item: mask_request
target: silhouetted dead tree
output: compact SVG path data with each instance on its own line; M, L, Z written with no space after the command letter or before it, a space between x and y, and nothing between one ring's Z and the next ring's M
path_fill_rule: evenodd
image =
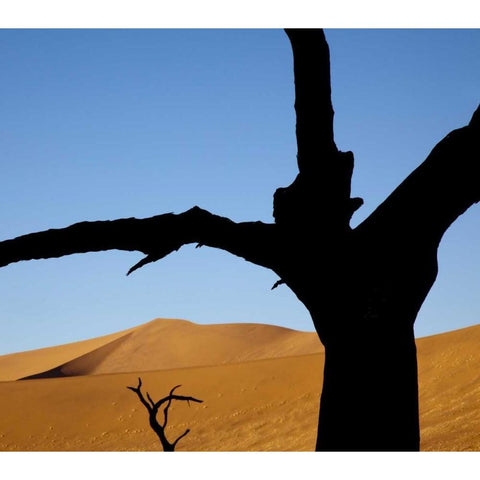
M354 154L339 151L334 141L330 81L329 50L322 30L286 30L293 48L294 68L298 175L290 186L278 189L274 195L274 224L255 222L237 223L195 207L179 215L167 214L140 220L132 218L113 221L78 223L67 228L30 234L0 243L0 266L22 260L57 257L75 253L116 249L142 252L147 256L128 272L155 261L191 242L219 248L276 272L281 279L275 284L285 283L308 309L325 350L324 377L316 449L321 450L419 450L419 424L416 350L413 327L416 316L437 275L437 248L444 233L454 220L480 199L480 108L475 112L469 124L448 134L432 151L426 160L360 225L352 229L349 224L352 215L364 201L350 196Z
M169 395L156 402L153 401L148 392L146 392L147 400L141 391L142 381L139 376L137 387L128 386L126 387L136 393L141 402L147 410L149 415L149 423L151 428L157 435L162 445L164 451L174 451L178 442L190 432L189 428L172 443L168 441L165 434L165 430L168 420L168 412L172 402L172 400L185 401L190 405L190 401L199 403L203 403L203 401L189 396L174 395L174 391L182 385L178 385L172 388ZM166 404L163 410L164 419L162 423L158 422L157 417L160 407L164 404Z

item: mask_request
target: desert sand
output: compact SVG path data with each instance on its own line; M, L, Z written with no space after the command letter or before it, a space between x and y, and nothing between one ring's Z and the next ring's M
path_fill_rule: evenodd
M127 386L136 386L141 375L144 390L155 400L165 397L173 386L182 384L176 393L202 399L204 403L173 402L166 434L172 440L189 428L190 432L177 446L177 451L308 451L314 449L319 398L322 381L323 350L314 332L300 332L275 326L254 324L198 325L183 320L157 319L143 325L100 338L32 351L0 356L0 451L109 451L113 450L158 451L162 448L148 424L146 410ZM418 339L422 450L480 450L480 351L480 325L443 334Z

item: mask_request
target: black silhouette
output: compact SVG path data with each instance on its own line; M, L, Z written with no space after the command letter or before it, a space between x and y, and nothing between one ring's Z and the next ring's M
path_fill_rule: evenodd
M172 443L168 441L165 435L165 430L168 420L168 411L173 400L186 401L190 405L190 401L199 403L203 403L203 401L195 398L177 395L174 395L174 391L182 385L178 385L172 388L168 396L165 397L156 402L153 401L148 392L146 392L147 400L141 391L142 381L140 377L138 379L138 386L136 387L127 386L127 388L135 392L149 413L149 423L151 428L157 435L162 445L164 451L174 451L178 442L190 432L189 428ZM157 419L157 415L160 407L166 403L166 405L163 410L164 418L163 423L160 424Z
M296 128L299 173L291 185L277 190L274 196L274 224L258 222L237 223L196 207L180 214L166 214L144 219L129 218L112 221L78 223L67 228L30 234L0 243L0 266L22 260L57 257L75 253L116 249L143 252L147 257L128 271L158 260L189 243L219 248L276 272L280 278L276 285L285 283L308 309L326 352L316 450L419 450L419 428L416 350L413 327L416 316L437 275L437 248L444 232L455 219L480 198L480 107L476 111L468 125L452 132L439 142L424 162L362 223L353 230L349 225L351 215L364 203L358 198L349 198L354 154L337 150L333 134L333 111L330 92L329 50L322 30L287 30L294 56Z

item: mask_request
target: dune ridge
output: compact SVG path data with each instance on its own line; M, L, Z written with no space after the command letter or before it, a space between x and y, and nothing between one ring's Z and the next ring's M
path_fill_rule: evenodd
M46 349L28 352L22 360L22 353L16 354L16 366L11 362L2 368L2 363L5 359L0 356L0 380L31 379L139 371L147 371L244 362L252 360L317 353L323 349L315 333L298 331L278 326L250 323L202 325L180 319L156 319L112 337L106 337L84 345L81 355L76 355L82 345L78 345L69 358L55 364L49 356L53 351ZM15 371L15 366L19 373L28 370L28 375L18 375Z

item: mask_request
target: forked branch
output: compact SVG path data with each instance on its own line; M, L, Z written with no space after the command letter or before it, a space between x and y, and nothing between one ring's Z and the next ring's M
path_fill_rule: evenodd
M186 401L190 407L190 401L198 403L203 403L203 401L194 397L188 396L175 395L174 391L182 385L177 385L171 389L169 395L156 402L154 402L148 393L146 394L149 402L145 399L141 390L142 384L141 378L138 377L138 387L127 386L127 389L134 391L149 413L149 423L151 427L157 435L163 447L164 451L174 451L178 441L187 435L191 431L188 429L173 442L169 442L165 435L165 431L168 421L168 412L173 400ZM160 406L165 403L167 404L164 409L164 419L161 425L157 420L157 416Z
M140 376L138 379L138 386L136 387L128 386L126 387L136 393L139 398L141 402L150 413L154 409L154 405L151 406L146 400L141 391L142 382Z

